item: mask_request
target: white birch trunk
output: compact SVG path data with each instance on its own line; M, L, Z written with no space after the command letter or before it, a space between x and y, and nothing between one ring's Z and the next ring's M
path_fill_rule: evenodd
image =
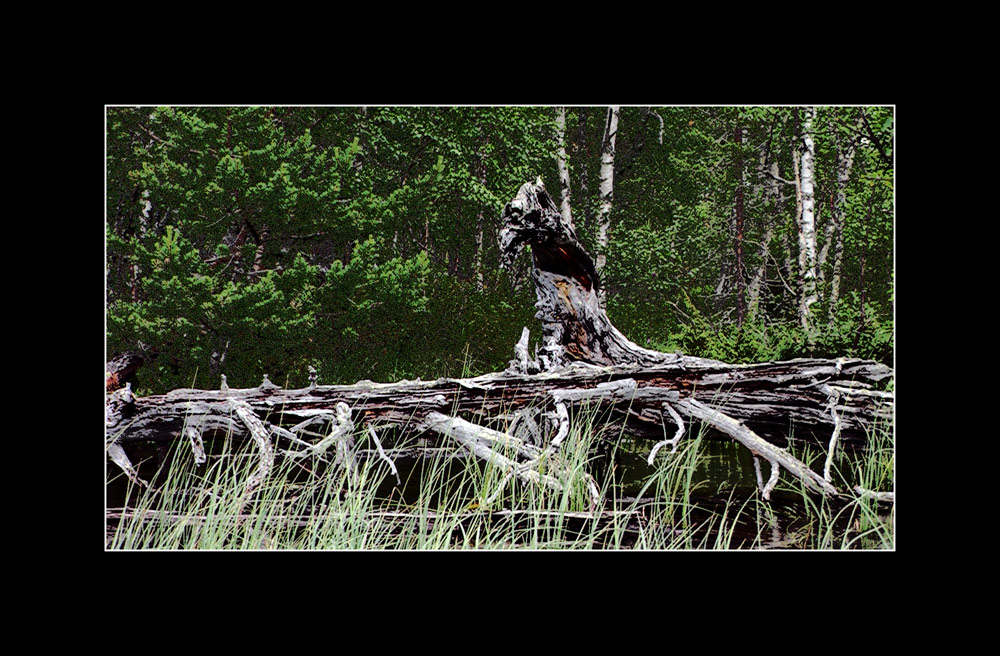
M786 258L785 265L790 279L795 275L796 289L796 301L799 307L798 311L801 319L802 257L803 248L799 227L802 210L802 190L798 147L797 144L792 146L793 179L796 203L794 216L796 236L798 240L798 247L793 249L786 232ZM791 262L793 252L798 253L797 262Z
M811 323L809 318L810 306L818 300L816 278L816 266L817 262L815 225L814 170L815 147L812 136L812 126L816 113L815 106L805 109L805 120L802 127L801 163L799 173L799 182L801 198L801 212L799 216L799 264L801 283L800 321L803 328L808 334L811 328Z
M602 146L599 189L600 200L597 221L597 238L598 252L595 265L597 273L601 273L606 263L606 254L610 224L610 213L613 205L615 147L620 111L619 106L613 106L608 108L608 116ZM605 294L602 287L599 292L600 305L605 306Z
M566 117L565 107L558 107L556 121L556 135L558 147L557 162L561 198L560 211L564 221L570 228L575 230L572 218L570 179L568 164L568 158L565 145Z

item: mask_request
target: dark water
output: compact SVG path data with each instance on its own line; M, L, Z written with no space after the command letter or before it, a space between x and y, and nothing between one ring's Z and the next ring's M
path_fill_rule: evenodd
M804 512L804 499L797 482L790 481L786 472L771 494L770 502L761 501L752 454L746 448L730 440L705 440L700 442L693 472L691 494L685 502L690 504L691 511L687 519L690 523L707 527L704 534L694 533L694 539L708 545L714 544L714 532L722 520L730 537L730 548L783 549L806 548L815 543L814 530L830 530L839 534L831 546L835 546L851 536L853 514L842 511L849 502L831 501L810 503L825 503L825 511L839 519L820 523ZM589 470L599 482L610 476L614 489L607 494L609 508L638 508L657 493L650 481L669 458L683 458L683 453L669 454L669 446L659 452L652 466L648 464L647 457L653 441L624 438L609 452L592 454ZM405 457L394 460L403 484L398 484L390 477L380 487L380 495L408 504L416 502L421 493L422 481L429 458ZM469 465L461 452L452 452L453 463L441 478L461 479L461 471ZM456 485L440 486L432 502L453 497ZM762 475L765 481L770 474L770 465L762 461ZM488 466L478 459L475 464L481 470ZM586 534L589 526L581 522L581 533ZM467 501L477 501L470 496Z
M725 514L730 548L774 549L793 548L815 548L815 531L823 529L805 510L806 501L785 472L769 503L761 503L752 455L746 448L729 440L704 440L699 443L699 456L691 473L692 486L690 496L683 500L691 510L686 517L687 526L706 526L704 534L694 533L696 544L714 545L713 532ZM607 509L642 508L644 503L653 501L656 489L648 485L660 467L684 454L668 454L669 446L658 453L653 467L646 460L653 442L625 437L612 446L593 451L589 469L599 482L609 478L612 482ZM460 450L439 449L419 451L415 449L392 455L401 483L390 473L379 487L379 496L406 505L414 504L419 498L424 480L435 459L443 458L448 463L435 479L452 483L437 486L431 504L462 494L461 472L468 467L467 456ZM162 476L164 469L158 465L169 454L152 446L129 452L142 478L153 481ZM109 462L109 481L106 487L106 503L109 508L126 506L127 480ZM831 521L834 532L840 531L840 541L851 535L853 514L837 512L844 507L833 501L828 513L840 517L841 525ZM593 529L592 524L581 520L578 528L583 536ZM210 453L226 451L225 444L206 444ZM771 470L765 461L762 473L766 481ZM481 470L488 465L476 460L475 464ZM303 480L311 475L303 472ZM477 501L470 496L469 503Z

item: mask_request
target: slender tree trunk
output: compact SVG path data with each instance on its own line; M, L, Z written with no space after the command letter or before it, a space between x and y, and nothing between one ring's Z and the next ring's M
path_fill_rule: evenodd
M600 197L599 210L597 221L597 240L598 254L596 260L596 272L600 275L606 263L606 255L610 225L610 215L613 203L615 149L620 111L619 106L611 106L608 110L602 146L599 192ZM599 297L601 308L606 305L605 289L599 290Z
M575 230L572 217L570 179L567 154L565 145L566 113L565 107L558 107L556 121L556 135L558 147L557 162L561 197L560 212L565 223L571 228Z
M457 206L454 225L455 229L454 247L449 250L450 255L448 265L448 273L450 277L458 279L459 275L459 266L461 242L461 233L462 223L461 219L462 209L462 199L460 195L457 200Z
M818 280L821 288L825 290L826 279L825 270L831 245L835 239L835 232L836 222L835 217L834 198L835 192L831 192L829 198L828 209L830 220L826 222L823 232L823 240L822 245L819 249L817 261L817 270ZM817 209L817 220L821 224L821 211Z
M857 139L853 134L845 148L838 148L838 172L836 193L832 215L832 223L834 227L833 241L834 245L833 268L831 275L829 298L829 318L832 323L834 318L835 307L839 299L839 292L841 281L842 271L844 236L844 227L846 219L846 193L857 145ZM860 132L864 121L863 115L859 113L856 124L856 129ZM833 126L835 136L839 134ZM841 139L837 137L838 147Z
M259 271L263 269L263 259L266 247L267 238L269 234L269 230L267 225L263 225L260 230L258 236L258 246L256 250L252 267L252 271Z
M764 217L765 230L760 245L760 263L749 283L747 293L749 314L753 319L760 315L760 296L763 283L766 278L770 254L770 242L774 234L775 224L768 220L768 217L780 217L783 204L778 179L780 173L778 163L768 148L760 154L758 169L761 178L765 179L763 192L765 212ZM769 171L771 175L765 175L764 171ZM779 276L780 268L776 267Z
M844 209L839 205L834 208L837 214L834 241L834 248L833 265L831 275L829 297L828 303L829 307L829 318L832 324L835 314L836 306L839 300L839 293L842 275L843 252L844 246Z
M760 263L750 281L747 287L747 308L751 319L757 318L760 314L761 291L763 283L767 276L768 260L769 255L768 251L770 242L773 236L774 230L773 226L768 226L765 230L765 232L761 239L760 252Z
M735 227L736 283L737 313L737 327L742 327L745 314L745 288L743 254L744 216L744 174L742 156L742 151L737 152L736 163L736 177L735 212ZM734 135L738 150L742 147L742 128L737 124Z
M582 206L583 218L583 230L588 230L591 224L588 167L588 163L592 160L587 137L586 124L588 112L581 110L579 114L577 129L578 143L576 147L579 176L579 197L585 199ZM579 153L582 148L583 153Z
M793 221L795 234L798 241L796 246L792 246L786 230L786 271L789 279L796 279L796 290L795 301L798 305L797 312L801 319L802 259L802 247L801 232L799 227L802 210L802 192L798 145L792 145L793 179L796 203ZM799 135L799 123L798 110L795 110L795 134ZM797 254L796 262L792 262L792 252Z
M475 252L474 265L477 289L481 292L484 288L483 262L483 244L484 238L483 234L485 222L484 208L480 207L477 217L475 240ZM487 184L485 151L488 144L488 137L483 142L478 154L478 181L485 190ZM480 136L483 137L482 127L480 125Z
M818 299L816 281L816 265L817 261L815 228L814 167L815 147L812 135L812 126L816 113L815 107L806 108L806 114L801 131L801 163L798 174L799 192L801 199L801 211L799 215L799 269L801 284L801 293L799 311L801 325L808 336L811 332L810 308Z
M865 282L867 246L868 239L863 227L860 242L861 247L860 258L860 278L859 283L860 287L859 302L859 324L855 336L854 343L854 348L857 348L860 342L861 335L865 329L866 325L866 316L865 312L866 296L866 280ZM871 220L874 200L869 196L867 208L863 224L863 226L867 226Z
M861 242L860 267L860 285L859 308L859 322L852 345L856 350L860 342L861 336L865 329L866 325L865 305L866 303L865 272L866 260L866 244L863 238Z

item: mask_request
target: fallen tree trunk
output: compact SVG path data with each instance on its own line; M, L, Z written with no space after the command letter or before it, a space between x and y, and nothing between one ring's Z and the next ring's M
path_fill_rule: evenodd
M646 367L631 365L611 367L572 365L546 373L526 374L511 370L465 379L442 378L433 381L361 382L351 385L327 385L285 390L273 386L220 390L178 389L162 395L137 398L127 389L116 392L109 401L108 433L119 444L180 439L185 424L197 427L202 433L233 430L238 435L249 435L232 410L233 402L244 402L270 426L289 427L335 412L338 403L347 403L353 416L375 424L418 430L431 411L473 416L480 420L509 415L532 408L547 410L556 402L605 404L623 420L630 417L634 433L660 435L662 404L689 397L743 423L775 444L784 444L789 435L789 425L796 426L799 438L829 436L835 425L823 386L842 392L835 409L841 420L841 440L863 440L875 417L891 417L891 394L875 391L872 384L892 374L886 366L859 360L819 360L807 359L748 365L710 365L682 362Z
M767 498L782 468L816 492L839 493L828 476L818 475L782 448L790 437L816 441L832 450L837 441L862 441L878 420L893 417L893 394L877 388L894 374L888 366L854 359L803 359L740 366L676 353L662 353L637 346L613 326L598 301L599 281L592 262L540 183L524 185L504 211L500 241L503 263L509 264L523 247L530 244L539 318L543 326L542 344L534 355L528 353L528 331L525 327L508 370L471 378L381 383L362 381L353 385L311 385L304 389L282 390L265 379L257 388L208 390L178 389L163 395L136 398L128 387L109 395L106 407L108 456L134 480L142 484L126 453L134 443L190 440L195 459L204 459L203 439L220 433L255 440L262 461L246 492L250 494L273 464L272 440L290 457L321 454L336 445L338 463L351 467L354 431L364 424L377 441L377 432L391 426L396 433L431 433L456 441L471 452L504 466L523 480L554 487L560 482L537 472L538 463L555 453L576 411L585 406L602 408L609 423L619 424L632 433L656 439L675 433L652 448L650 462L661 445L676 445L691 419L735 440L771 463L772 473L766 485L760 480L762 494ZM516 461L499 454L498 445L517 452Z

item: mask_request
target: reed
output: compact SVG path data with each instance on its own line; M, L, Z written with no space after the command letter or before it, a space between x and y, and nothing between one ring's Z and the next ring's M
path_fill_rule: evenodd
M127 509L109 509L108 550L448 550L565 549L713 550L788 548L805 549L894 549L893 507L862 495L829 500L783 478L770 505L754 490L713 491L706 475L705 429L693 425L674 451L661 449L637 493L627 491L617 462L641 446L622 434L598 408L575 412L570 431L558 451L540 464L542 471L560 476L561 490L523 483L498 466L470 457L456 457L457 447L424 451L398 484L387 463L378 457L360 458L353 468L333 468L319 458L305 461L279 458L271 474L248 496L244 490L257 465L257 454L250 445L226 439L207 464L197 468L183 446L176 447L153 491L129 485ZM867 449L841 452L834 462L835 483L843 490L856 485L876 491L892 490L894 453L891 427L883 426L871 435ZM825 456L819 449L800 447L796 455L820 472ZM419 447L416 437L393 444L393 452Z

